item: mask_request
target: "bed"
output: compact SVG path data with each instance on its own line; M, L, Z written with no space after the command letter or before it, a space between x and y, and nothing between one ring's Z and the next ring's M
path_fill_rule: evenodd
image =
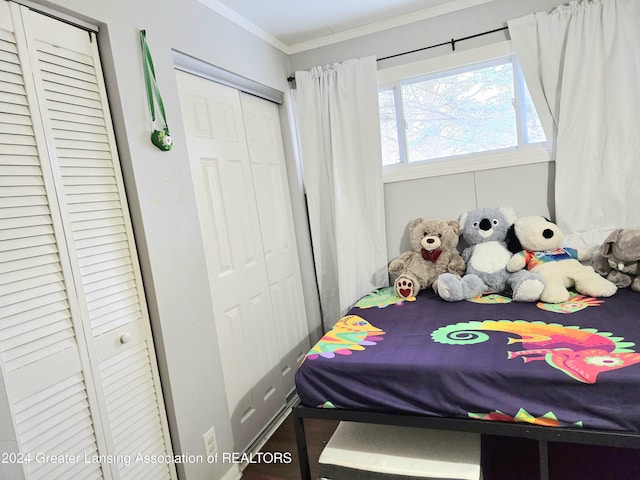
M539 443L540 479L549 479L547 448L548 441L640 448L640 294L626 289L620 290L612 297L596 299L575 294L563 304L518 303L503 295L487 295L460 302L447 303L428 290L422 291L417 297L406 300L396 297L391 288L383 288L366 295L312 347L296 373L296 388L300 401L293 411L302 480L310 478L304 426L304 418L320 418L401 425L410 425L536 439Z

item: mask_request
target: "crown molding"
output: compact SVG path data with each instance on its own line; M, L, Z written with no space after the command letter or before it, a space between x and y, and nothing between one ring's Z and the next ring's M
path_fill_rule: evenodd
M415 12L394 17L362 26L315 39L291 45L288 48L288 54L294 54L348 40L402 26L475 6L493 1L494 0L452 0L452 1L438 5Z
M415 12L394 17L384 20L311 40L288 45L265 31L218 0L197 0L201 3L288 55L294 54L348 40L413 23L490 2L495 0L454 0Z

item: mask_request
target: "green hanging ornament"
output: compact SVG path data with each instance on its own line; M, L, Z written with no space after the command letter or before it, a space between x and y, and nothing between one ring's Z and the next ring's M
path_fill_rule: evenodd
M169 131L164 107L159 89L157 83L152 58L146 40L146 30L141 30L141 38L145 80L149 107L151 118L151 127L152 131L151 138L152 143L158 148L163 151L167 151L171 150L173 143ZM162 124L159 128L156 124L155 106L156 102L161 116Z

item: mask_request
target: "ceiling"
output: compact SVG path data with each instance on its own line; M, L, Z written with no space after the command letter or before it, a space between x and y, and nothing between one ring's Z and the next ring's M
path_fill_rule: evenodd
M287 53L293 53L401 25L487 2L492 0L268 0L198 0L204 4L256 34Z

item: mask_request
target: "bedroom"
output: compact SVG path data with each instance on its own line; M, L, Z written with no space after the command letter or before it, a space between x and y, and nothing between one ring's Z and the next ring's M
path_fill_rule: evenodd
M299 53L286 54L197 1L181 1L118 3L116 8L104 2L61 1L24 3L45 6L55 13L97 26L99 48L141 265L173 445L176 452L202 452L203 434L213 425L219 452L235 451L224 378L223 361L217 350L218 336L211 320L214 316L209 282L190 165L185 160L185 133L180 121L181 106L172 53L173 49L283 92L288 92L287 77L296 70L367 55L387 55L466 36L503 26L506 21L536 11L545 11L564 2L498 0L395 29ZM440 213L447 219L477 205L492 205L504 198L514 198L510 203L522 215L530 213L554 214L552 187L554 176L552 161L495 170L385 184L386 221L388 258L398 255L407 221L417 214L431 214L419 208L425 191L460 192ZM305 209L290 131L290 119L284 107L280 112L298 246L300 252L308 328L313 343L322 331ZM158 152L148 143L148 115L139 46L139 30L146 30L175 145L171 152ZM180 478L223 478L231 472L228 464L193 463L178 465ZM502 34L459 44L459 51L506 38ZM413 212L402 209L402 194L409 190L418 200ZM7 400L1 400L2 418L11 423ZM410 58L411 60L449 52L447 47ZM507 188L499 196L493 187L496 177ZM2 432L13 432L13 426L2 427ZM525 191L520 178L528 178ZM398 65L408 60L398 59L391 63Z

